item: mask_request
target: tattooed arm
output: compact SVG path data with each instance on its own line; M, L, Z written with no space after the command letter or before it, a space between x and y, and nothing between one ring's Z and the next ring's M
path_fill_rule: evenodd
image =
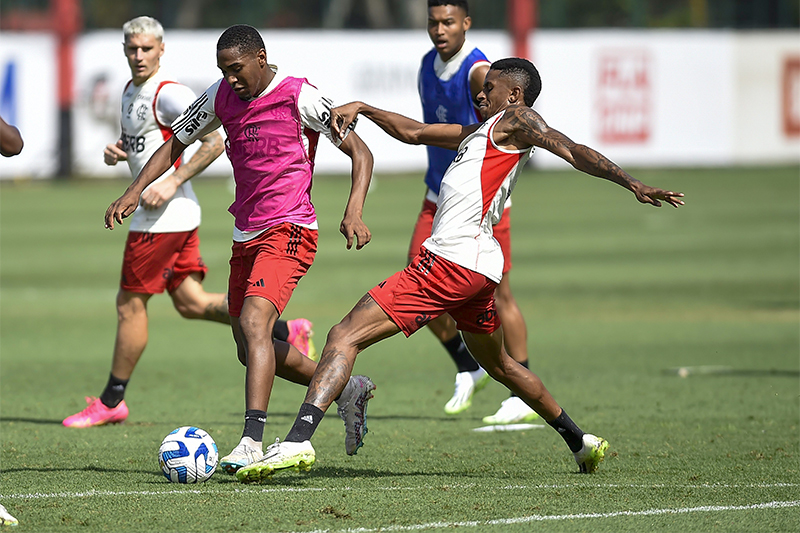
M582 172L611 181L633 192L639 201L660 207L662 200L676 207L685 203L680 199L683 194L648 186L632 177L617 165L598 152L587 146L576 143L559 131L549 127L538 113L526 106L514 106L509 108L502 120L500 131L508 135L508 142L516 147L533 146L540 147L560 157Z

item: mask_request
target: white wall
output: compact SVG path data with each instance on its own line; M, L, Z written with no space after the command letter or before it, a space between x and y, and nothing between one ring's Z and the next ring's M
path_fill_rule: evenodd
M57 170L58 156L58 119L55 39L49 35L4 32L0 38L0 112L5 120L18 127L23 137L24 147L20 155L10 158L0 158L0 179L12 179L19 176L46 177L54 175Z
M725 31L668 30L596 30L592 31L539 31L531 41L532 54L543 80L543 92L535 107L550 125L577 141L593 147L625 166L677 166L800 163L800 34L796 32L740 33ZM431 47L423 31L307 31L263 31L269 59L287 73L305 77L340 104L357 99L416 118L421 116L415 80L421 56ZM118 137L119 96L129 76L119 30L87 33L78 40L73 139L76 172L96 176L127 175L126 165L110 168L102 164L102 148ZM27 142L22 156L1 162L2 177L51 175L56 167L57 125L54 41L49 36L4 34L0 42L0 65L16 62L17 121ZM219 78L214 49L220 31L172 31L167 31L163 68L199 93ZM357 130L375 154L376 172L422 171L425 166L425 149L395 142L367 120L361 120ZM508 55L512 46L503 32L471 31L468 38L494 60ZM317 173L347 172L350 160L323 139L317 157ZM535 165L561 168L565 163L541 150L534 155ZM223 155L207 172L230 175L230 166Z

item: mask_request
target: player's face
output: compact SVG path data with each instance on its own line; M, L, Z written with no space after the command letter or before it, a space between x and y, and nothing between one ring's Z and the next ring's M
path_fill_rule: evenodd
M462 8L451 5L433 6L428 9L428 20L427 29L429 36L442 60L446 61L452 58L464 45L466 31L471 27L471 18L467 16Z
M262 49L257 52L241 53L238 48L219 50L217 54L218 67L226 81L231 87L239 98L246 101L251 99L260 94L268 86L267 72L272 72L267 68L266 52Z
M164 43L152 35L136 34L127 37L123 45L130 69L132 78L135 85L139 85L148 79L156 73L159 67L160 58L164 52Z
M491 69L487 72L482 90L477 96L478 106L481 117L485 120L503 110L511 104L509 98L512 97L514 86L512 80L507 77L500 76L500 71Z

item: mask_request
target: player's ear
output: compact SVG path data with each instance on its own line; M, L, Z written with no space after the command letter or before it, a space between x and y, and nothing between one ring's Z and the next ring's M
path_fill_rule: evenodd
M263 68L265 67L267 63L267 58L265 49L261 49L256 53L259 64L259 67Z
M515 104L519 103L523 101L523 95L521 87L515 85L511 90L508 99L509 104Z
M471 28L472 22L472 21L470 16L466 16L463 23L463 28L465 32L469 30Z

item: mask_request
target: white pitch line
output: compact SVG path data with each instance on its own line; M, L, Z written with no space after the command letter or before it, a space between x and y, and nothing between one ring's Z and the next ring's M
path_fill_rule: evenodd
M593 513L558 515L534 515L523 517L482 521L452 522L436 522L406 526L396 525L374 528L353 528L334 530L329 529L308 531L304 533L371 533L397 531L413 531L440 528L468 527L475 528L496 525L510 525L536 522L604 518L646 516L706 512L723 512L743 510L776 509L800 506L800 501L774 501L765 503L737 506L707 506L687 508L668 509L653 509L641 511L622 511L607 513Z
M153 496L195 494L265 493L278 493L344 491L417 491L440 490L444 487L451 489L468 489L477 487L478 484L469 484L399 487L341 487L337 488L325 487L309 487L305 488L287 487L264 488L243 486L230 490L204 490L187 488L158 491L108 491L92 490L80 492L38 493L16 494L0 494L0 499L52 499L130 496ZM647 489L737 489L766 488L785 488L800 487L798 483L773 483L771 484L687 484L677 485L655 484L551 484L529 485L508 485L500 487L482 487L482 491L491 490L526 490L561 489L613 489L624 488Z

